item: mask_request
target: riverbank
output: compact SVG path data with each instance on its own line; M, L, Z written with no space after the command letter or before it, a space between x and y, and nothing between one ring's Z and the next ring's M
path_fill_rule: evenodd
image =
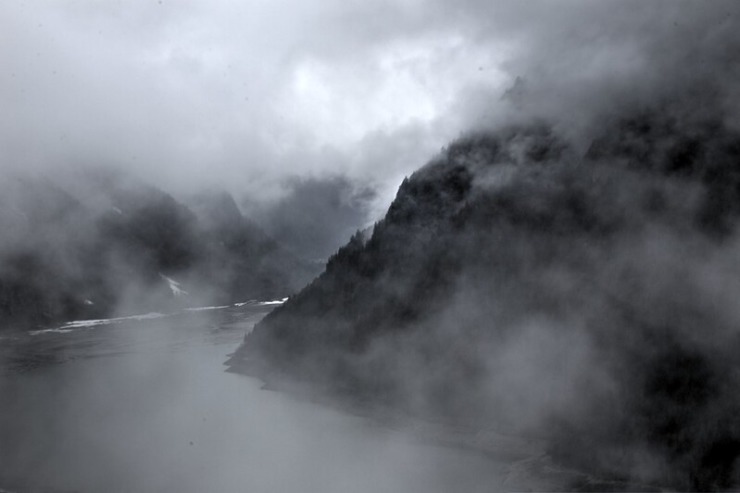
M496 491L607 492L653 492L672 491L668 487L630 482L615 478L601 477L595 474L570 468L555 461L547 451L545 440L540 438L519 436L501 430L466 427L410 415L392 407L371 400L354 398L349 394L339 395L328 388L321 388L310 382L300 382L293 378L278 375L259 365L238 357L238 351L226 362L229 372L245 375L262 381L261 390L290 396L299 400L336 410L344 414L359 417L380 428L406 434L419 444L443 447L475 454L498 466L504 465L504 473L498 482Z

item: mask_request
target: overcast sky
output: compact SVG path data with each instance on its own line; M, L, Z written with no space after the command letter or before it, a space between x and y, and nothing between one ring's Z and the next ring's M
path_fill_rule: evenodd
M564 101L599 107L607 100L636 94L623 83L640 79L650 89L636 92L648 98L668 81L724 71L720 78L730 85L730 76L737 76L738 2L626 1L358 0L12 0L0 7L0 143L2 167L58 167L68 162L125 166L171 191L188 191L208 185L225 186L237 194L248 194L258 200L275 196L286 177L337 174L379 189L380 202L388 200L403 177L421 165L451 139L468 129L500 120L507 110L499 98L519 74L525 76L532 91L531 104L543 112L564 113ZM565 114L563 119L575 127L589 123Z

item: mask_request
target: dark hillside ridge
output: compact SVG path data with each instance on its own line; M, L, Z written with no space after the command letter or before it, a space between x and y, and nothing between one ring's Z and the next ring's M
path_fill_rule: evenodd
M577 153L543 122L464 137L402 183L384 219L376 225L369 240L358 234L330 259L323 274L260 322L231 360L232 368L258 375L269 382L296 381L326 389L342 398L394 407L405 412L465 426L492 427L545 437L556 460L607 477L651 483L682 490L720 490L738 484L740 444L740 313L734 309L738 275L737 221L740 210L740 135L711 119L678 120L658 110L605 124L584 156Z
M224 304L256 299L288 296L307 283L316 272L312 265L293 256L242 216L230 195L223 192L200 195L191 209L163 191L122 175L91 173L71 177L67 182L35 177L13 177L2 188L0 203L0 225L4 233L0 241L0 330L11 328L30 328L89 318L103 318L128 312L163 311L206 303Z

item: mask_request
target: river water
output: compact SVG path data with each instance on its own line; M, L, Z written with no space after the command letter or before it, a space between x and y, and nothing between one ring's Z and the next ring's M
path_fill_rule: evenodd
M507 490L501 483L507 466L475 452L435 444L365 418L261 388L259 380L226 372L223 363L249 330L274 306L251 304L168 315L78 324L51 330L0 338L0 492L359 492L483 492Z

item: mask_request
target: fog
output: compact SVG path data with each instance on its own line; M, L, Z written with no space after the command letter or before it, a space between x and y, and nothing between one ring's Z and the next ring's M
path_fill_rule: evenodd
M0 487L7 491L93 492L160 491L196 492L279 491L410 491L489 491L490 483L502 481L505 466L476 453L442 447L401 432L393 424L370 420L262 388L260 381L224 372L223 358L266 310L255 306L238 312L234 309L151 320L92 327L66 333L49 332L32 336L33 341L15 341L15 355L2 351L3 374L0 383L4 399L0 412Z
M528 433L558 418L570 423L597 414L623 381L595 369L604 356L585 327L607 312L617 321L637 315L639 327L675 323L677 344L692 347L700 356L721 355L710 370L723 373L738 314L732 307L737 267L733 221L723 224L724 196L707 212L713 233L680 222L704 206L697 188L668 179L656 185L672 211L660 225L631 201L648 195L649 184L629 172L617 179L596 165L592 175L578 172L584 157L609 166L622 159L619 146L641 146L620 134L625 119L655 111L667 122L668 135L649 135L650 148L640 156L648 169L661 167L674 134L704 140L724 151L708 155L724 163L733 153L722 139L740 130L740 4L731 0L576 1L384 0L380 2L173 0L116 2L43 0L10 2L0 10L0 224L5 228L0 243L0 282L31 283L25 301L43 304L41 319L22 320L37 330L57 328L71 317L112 317L156 312L168 315L191 308L289 296L309 280L303 259L325 259L355 231L382 217L402 181L459 136L481 134L541 121L568 145L562 174L521 176L474 174L475 188L505 188L535 210L548 210L551 186L581 186L605 216L624 216L646 227L642 234L608 248L574 245L567 260L582 252L590 278L585 281L571 272L530 270L531 237L511 242L511 258L523 261L520 295L529 282L570 301L588 299L555 319L536 313L505 326L517 334L500 344L459 350L487 364L483 413L493 408L518 432ZM488 489L506 479L505 467L476 455L409 442L410 437L358 417L259 388L257 381L223 372L221 365L249 327L240 324L226 342L179 345L183 320L149 328L163 339L137 338L138 332L102 332L101 341L82 341L79 358L7 378L7 403L2 406L4 427L19 421L12 447L4 449L11 484L36 476L40 486L90 490L234 491L247 484L256 491L432 491ZM489 312L463 277L432 327L444 345L458 324L537 307L507 293ZM399 374L409 407L423 414L432 405L425 393L438 380L455 382L460 369L452 365L419 379L427 363L399 358L382 370ZM220 216L202 223L187 200L206 190L226 190L234 198L218 210L239 224L241 236L231 237ZM728 378L706 416L726 413L735 379ZM689 324L695 314L712 326L711 341L697 345ZM382 364L388 355L409 356L396 342L375 347ZM41 350L42 360L70 353L66 341ZM113 342L127 349L98 357L95 347ZM98 258L91 254L117 234L124 239ZM649 464L645 479L660 477L662 464ZM155 240L174 223L166 250ZM35 293L66 285L47 301ZM586 403L578 399L583 391L598 389ZM725 235L722 244L710 244L709 234ZM192 335L213 322L188 327ZM182 299L168 278L189 294ZM231 215L231 201L245 217Z
M255 219L271 237L309 258L325 260L350 238L355 231L366 223L376 195L372 188L359 188L345 177L335 176L321 179L311 178L293 179L286 182L285 196L267 203L246 199L243 204L247 215Z
M385 1L371 5L335 1L323 2L135 1L124 4L92 1L48 2L14 2L3 7L0 23L4 40L0 55L5 71L0 83L2 168L40 169L59 168L71 163L123 167L171 193L197 192L203 186L223 187L241 199L272 203L289 194L294 180L340 177L377 192L360 227L381 216L401 180L460 133L533 114L550 116L569 134L577 137L597 119L610 116L624 104L644 104L688 87L701 88L704 99L714 96L736 106L737 5L733 2L637 1L499 2L414 0ZM520 76L528 92L514 105L502 97Z
M341 173L374 185L392 182L417 166L446 136L437 120L460 86L482 77L476 69L493 55L478 51L468 53L465 40L425 25L422 5L390 3L373 7L337 2L254 2L242 5L231 2L136 2L124 4L84 2L19 2L4 7L2 63L8 69L2 84L4 166L59 166L68 161L127 167L170 189L190 189L205 184L230 185L231 191L268 196L279 192L281 179L295 175ZM475 67L459 82L451 64L465 66L471 56ZM449 75L436 83L438 70ZM376 149L369 155L359 149Z
M14 2L3 7L0 61L5 68L0 84L3 167L59 167L71 161L124 167L171 191L190 190L206 184L224 186L234 193L268 200L280 195L285 178L339 174L380 190L375 216L388 204L401 178L423 164L439 148L470 127L502 118L506 110L499 97L520 75L531 89L524 106L553 115L566 126L589 123L572 121L585 107L599 114L620 98L641 102L696 81L733 89L737 5L732 2L615 2L485 2L389 1L371 5L342 2L188 2Z

